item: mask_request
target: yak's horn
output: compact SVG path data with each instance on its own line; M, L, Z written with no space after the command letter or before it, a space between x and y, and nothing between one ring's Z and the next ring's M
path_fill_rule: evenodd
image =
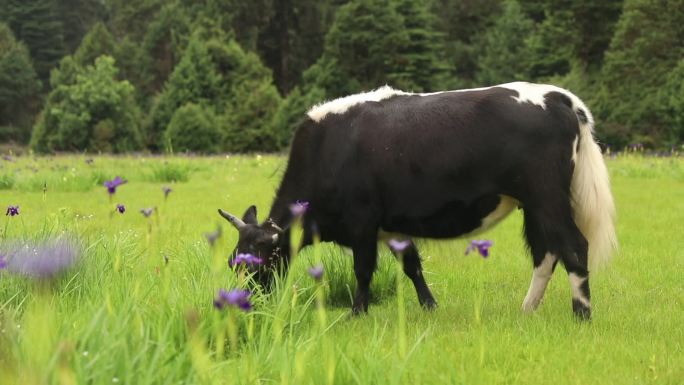
M246 225L242 220L225 211L221 209L218 209L218 213L224 218L230 222L235 228L239 230L240 229Z

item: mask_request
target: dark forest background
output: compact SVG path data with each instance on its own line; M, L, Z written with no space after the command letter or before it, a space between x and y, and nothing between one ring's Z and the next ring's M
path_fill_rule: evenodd
M598 138L615 149L638 143L650 148L671 148L684 142L684 0L433 0L427 1L387 0L0 0L0 143L27 145L37 152L74 151L106 152L149 151L237 152L276 151L286 147L293 131L307 108L317 102L385 85L417 92L484 86L519 80L553 83L571 90L584 99L596 117Z

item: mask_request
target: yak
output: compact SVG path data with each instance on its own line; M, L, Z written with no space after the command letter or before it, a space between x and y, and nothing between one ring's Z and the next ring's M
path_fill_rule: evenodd
M617 245L615 230L615 210L607 171L601 151L593 136L594 120L589 110L579 98L567 90L551 85L516 82L483 88L427 93L404 92L385 86L372 91L344 97L313 106L298 125L291 146L285 171L266 220L259 224L255 205L249 207L241 219L220 209L219 213L236 227L240 235L234 253L251 253L267 261L258 271L260 281L267 281L276 270L286 268L290 259L290 226L294 219L290 206L295 202L309 202L302 219L303 229L302 247L311 244L315 233L323 240L351 248L357 285L352 307L353 314L368 312L370 285L376 265L379 240L391 235L411 242L403 254L403 270L414 284L420 304L427 309L437 306L422 273L421 259L412 238L446 239L472 235L490 229L518 207L524 212L524 233L534 266L532 280L522 306L524 312L532 311L538 307L556 265L560 261L567 272L572 290L572 311L581 319L591 318L589 269L607 261Z

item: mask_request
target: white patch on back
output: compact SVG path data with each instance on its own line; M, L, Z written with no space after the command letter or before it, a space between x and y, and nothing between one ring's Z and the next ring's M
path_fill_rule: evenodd
M555 255L547 253L541 264L534 269L532 280L526 296L522 305L522 310L525 312L529 312L533 311L538 307L542 300L549 281L551 278L553 271L553 267L556 260L557 259Z
M442 91L427 93L414 93L394 89L386 85L375 90L371 91L347 96L314 105L306 114L313 120L319 122L329 114L342 114L352 107L359 104L371 101L376 102L398 95L406 95L429 96L445 93L479 91L488 89L492 87L486 87L469 89Z
M494 86L513 90L518 92L519 96L513 96L511 97L519 103L529 103L540 106L544 109L546 108L545 99L545 95L551 92L557 92L565 95L571 99L573 112L579 109L582 109L586 115L588 121L588 125L593 126L594 123L593 118L589 110L583 102L574 94L562 88L556 86L544 84L538 84L526 82L513 82Z
M411 93L405 92L400 90L396 90L386 85L375 90L368 92L351 95L315 105L306 114L313 120L317 122L321 121L327 114L342 114L355 105L371 101L377 102L397 95L411 95Z

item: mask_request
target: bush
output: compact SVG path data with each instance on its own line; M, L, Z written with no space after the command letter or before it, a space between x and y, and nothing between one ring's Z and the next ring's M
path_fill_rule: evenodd
M84 150L122 152L137 150L142 147L142 139L138 125L140 113L134 100L134 88L128 81L116 81L117 68L112 57L101 56L95 60L95 66L79 67L70 56L64 59L59 69L54 71L51 82L53 87L44 108L35 125L31 141L31 147L38 152L63 151L80 151Z
M167 128L164 134L165 141L169 151L184 152L215 153L221 151L223 140L223 135L220 129L216 124L217 120L214 111L209 107L206 108L193 103L187 103L175 111Z

